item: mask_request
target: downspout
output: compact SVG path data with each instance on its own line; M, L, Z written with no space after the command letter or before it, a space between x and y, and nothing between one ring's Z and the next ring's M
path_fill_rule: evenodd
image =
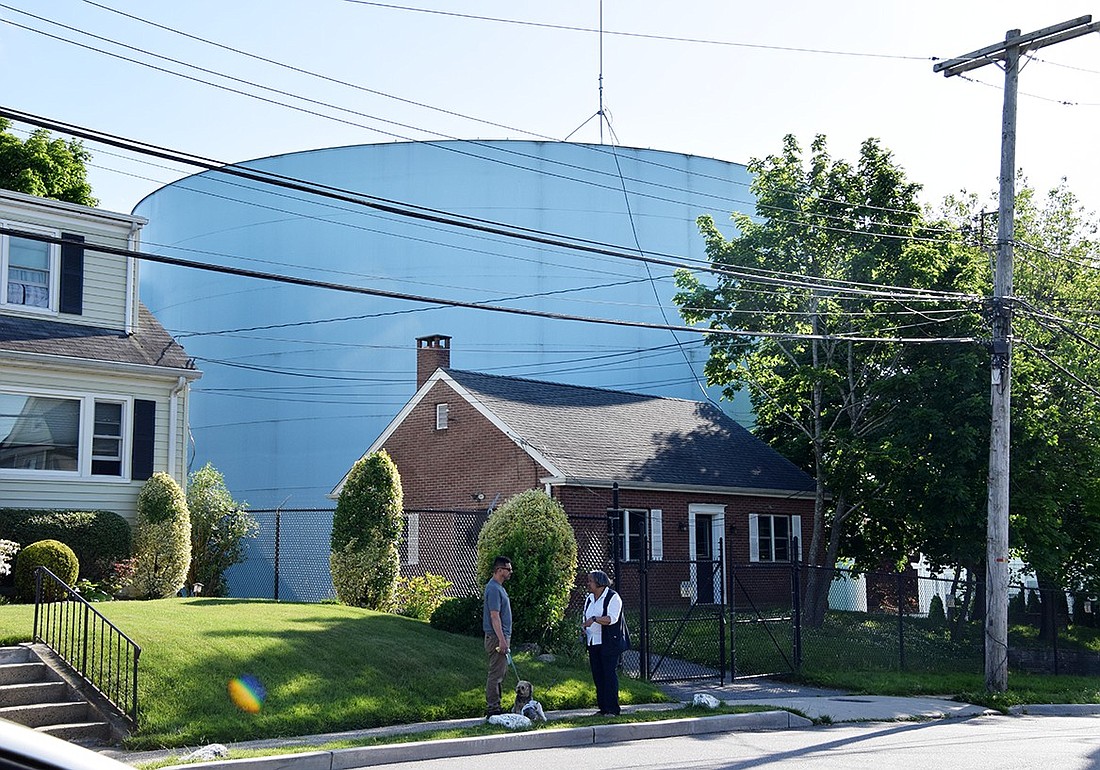
M137 260L133 257L127 257L127 275L125 308L126 320L125 330L127 335L132 335L135 331L135 303L138 292L138 275ZM127 249L132 252L137 251L139 243L138 233L143 225L131 221L130 230L127 236Z
M177 444L179 396L187 387L187 379L180 375L176 384L170 393L169 414L169 429L168 475L176 479Z

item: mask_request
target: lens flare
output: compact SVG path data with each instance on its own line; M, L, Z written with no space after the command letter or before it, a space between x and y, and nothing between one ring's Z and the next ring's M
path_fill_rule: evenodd
M265 688L255 676L245 675L229 681L228 686L229 697L234 704L243 711L250 713L258 713L261 709L262 704L266 694Z

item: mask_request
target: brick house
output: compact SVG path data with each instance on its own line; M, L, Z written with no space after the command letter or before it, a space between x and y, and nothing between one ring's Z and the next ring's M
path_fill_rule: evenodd
M144 218L0 189L0 490L0 506L31 509L112 510L133 523L139 489L154 472L165 471L185 486L190 384L201 376L187 355L138 298L138 260L100 250L96 246L135 251Z
M651 565L660 575L662 562L678 562L663 581L669 596L707 603L716 601L724 587L701 580L692 561L717 559L721 547L729 563L788 563L812 521L814 480L712 404L450 369L450 337L437 335L417 339L417 392L366 452L386 449L401 473L406 509L490 509L518 492L538 487L560 501L573 522L602 521L612 506L612 486L618 483L620 508L624 510L622 556L626 561L637 560L641 528L648 524ZM410 517L405 562L417 565L427 530ZM583 560L585 548L606 548L606 538L585 538L577 531ZM476 527L465 524L467 544L476 536ZM338 496L343 481L331 493Z

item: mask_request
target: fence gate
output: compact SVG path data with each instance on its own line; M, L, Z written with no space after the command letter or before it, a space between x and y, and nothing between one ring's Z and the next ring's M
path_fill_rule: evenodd
M731 635L731 679L745 677L794 672L799 668L801 658L799 625L800 607L799 572L796 565L788 563L755 563L731 566L732 587L729 608Z
M615 585L624 599L624 609L632 635L632 648L623 655L623 665L628 672L648 681L679 681L697 679L717 679L724 683L728 665L726 622L726 588L722 538L718 537L688 559L651 559L649 521L647 517L627 520L626 512L615 507L607 513L607 530ZM632 529L628 523L643 524Z

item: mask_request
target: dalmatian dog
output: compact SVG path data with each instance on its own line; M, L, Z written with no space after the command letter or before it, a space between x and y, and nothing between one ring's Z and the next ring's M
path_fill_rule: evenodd
M515 701L512 712L525 716L533 722L546 722L546 717L541 703L533 699L533 687L530 681L520 680L517 684L515 690Z

